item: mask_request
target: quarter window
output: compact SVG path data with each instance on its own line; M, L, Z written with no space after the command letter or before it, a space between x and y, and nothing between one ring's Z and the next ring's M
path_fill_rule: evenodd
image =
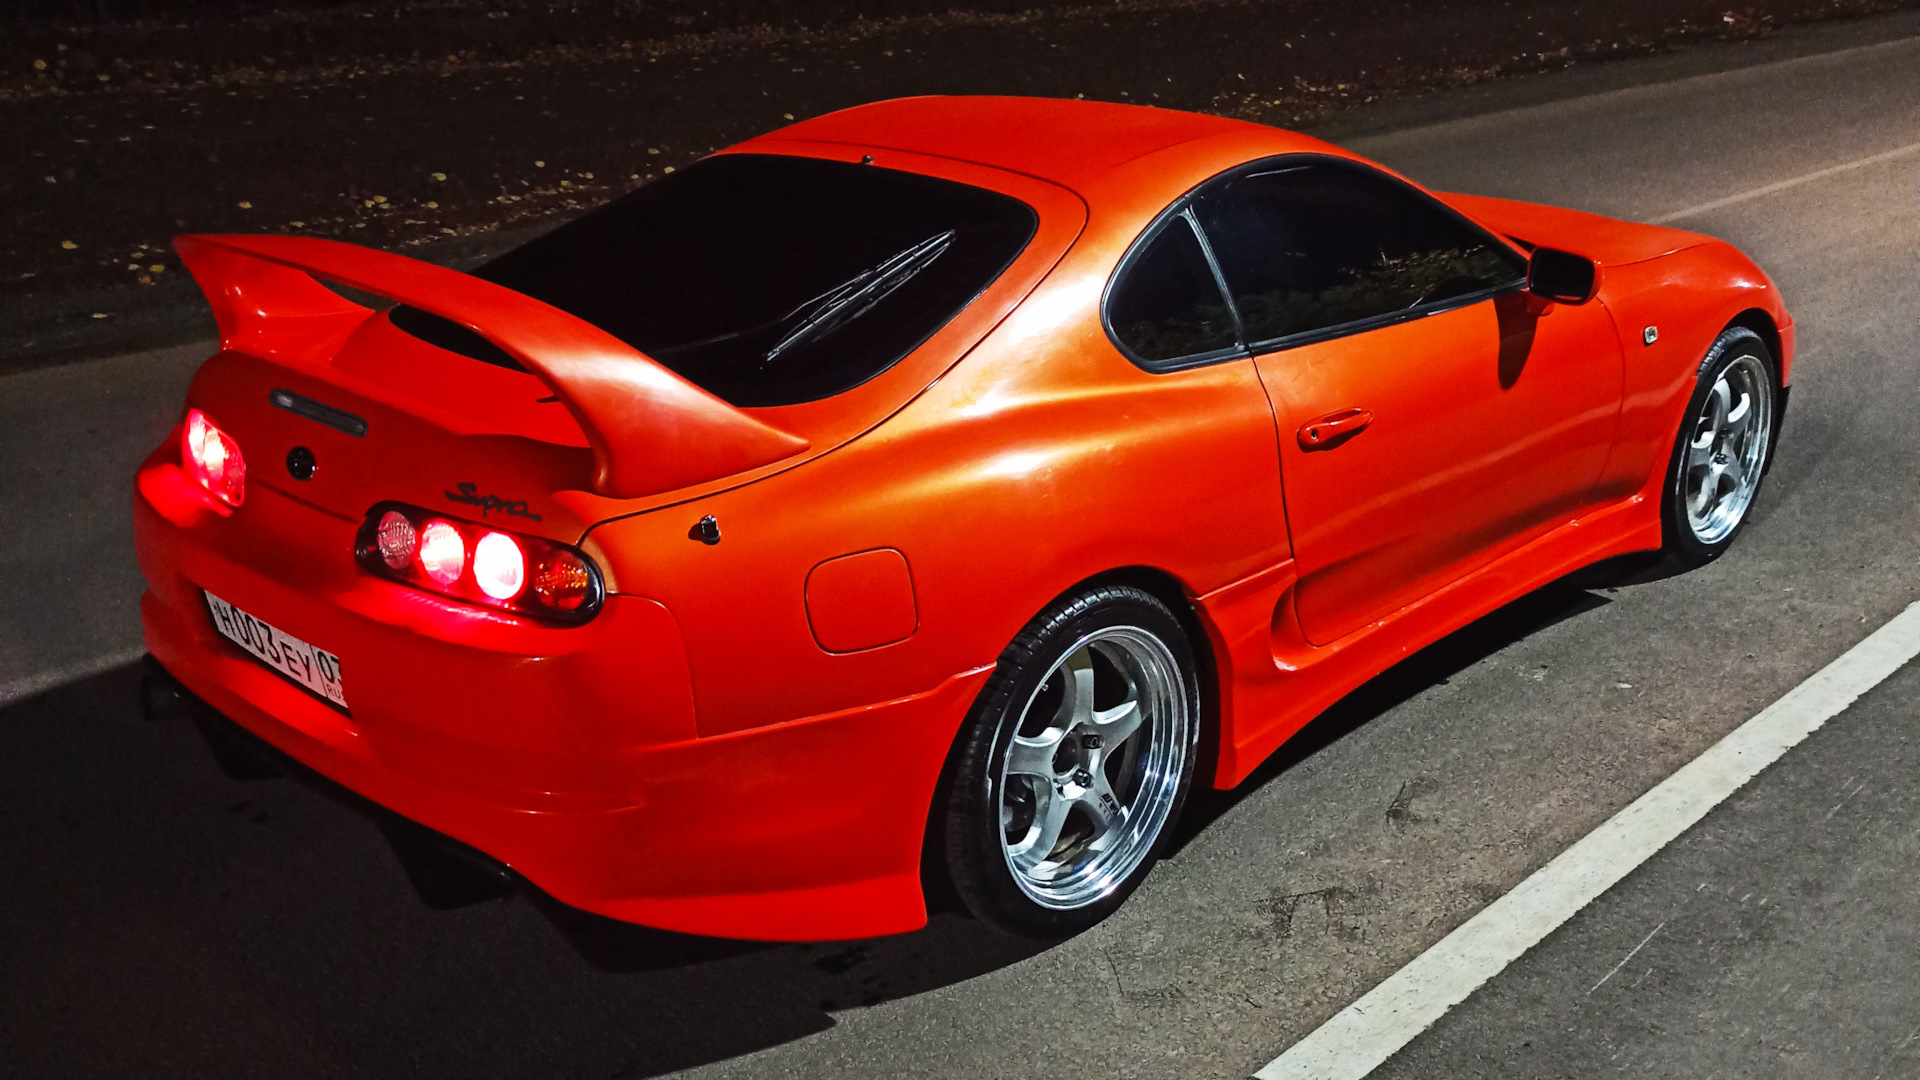
M1191 225L1185 215L1171 218L1126 269L1112 290L1107 309L1108 321L1115 338L1141 361L1156 364L1234 349L1238 342L1233 316Z
M1192 206L1219 264L1249 343L1262 344L1513 285L1524 278L1525 266L1514 253L1480 229L1415 190L1364 168L1326 162L1290 164L1283 160L1270 167L1232 177L1200 195Z

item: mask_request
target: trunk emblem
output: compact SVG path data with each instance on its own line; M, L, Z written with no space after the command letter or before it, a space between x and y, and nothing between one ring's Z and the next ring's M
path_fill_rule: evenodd
M489 513L498 511L508 516L516 516L538 522L542 520L541 515L531 512L525 500L507 500L492 494L482 495L477 492L477 484L472 482L458 482L455 487L459 490L444 492L445 497L450 501L480 507L483 518Z

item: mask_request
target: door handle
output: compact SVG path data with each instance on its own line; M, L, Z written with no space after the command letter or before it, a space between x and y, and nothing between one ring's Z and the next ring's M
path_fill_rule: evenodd
M1307 422L1298 429L1297 436L1301 449L1310 451L1329 448L1342 442L1363 430L1373 422L1374 416L1368 409L1351 407L1322 415Z

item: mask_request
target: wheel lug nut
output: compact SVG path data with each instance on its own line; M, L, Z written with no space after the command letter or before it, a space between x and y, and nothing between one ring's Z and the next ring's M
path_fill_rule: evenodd
M1096 733L1089 733L1082 736L1081 741L1083 747L1087 749L1099 749L1102 745L1100 736Z
M1086 769L1077 769L1072 779L1074 783L1082 788L1091 786L1092 777Z

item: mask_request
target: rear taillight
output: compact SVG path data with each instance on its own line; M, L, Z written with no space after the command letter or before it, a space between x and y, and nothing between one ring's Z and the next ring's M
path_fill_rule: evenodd
M242 504L244 497L245 463L236 440L219 429L201 410L189 408L182 430L182 464L186 472L203 488L226 505L236 508Z
M444 588L455 584L461 578L466 562L466 539L452 523L442 520L436 520L426 524L421 530L417 561L420 568L431 581Z
M604 586L597 566L583 553L568 546L426 511L406 504L384 503L371 510L356 540L356 559L363 567L379 575L460 600L550 621L579 623L591 618L603 604Z
M474 577L482 591L496 600L508 600L522 593L526 579L525 562L520 546L512 537L500 532L491 532L480 538L474 552Z

